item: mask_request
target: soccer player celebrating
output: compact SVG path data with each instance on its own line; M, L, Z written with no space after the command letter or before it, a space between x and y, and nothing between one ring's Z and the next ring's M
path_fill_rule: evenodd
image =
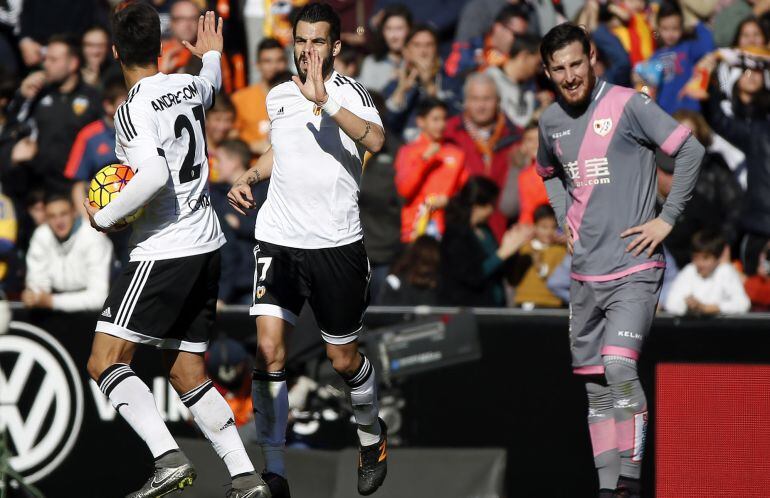
M155 460L155 472L141 489L129 495L133 498L159 497L191 484L196 472L165 426L149 388L136 376L130 365L138 343L163 348L170 381L199 427L229 469L233 484L226 494L230 498L270 497L269 489L250 462L236 429L232 410L205 375L204 357L215 314L220 262L219 249L225 241L208 196L207 184L208 172L204 128L204 109L210 107L221 81L222 19L217 26L213 11L199 18L197 44L185 46L204 61L200 76L160 74L157 63L160 50L160 22L157 12L144 1L120 5L113 16L114 53L120 62L129 92L127 99L115 113L117 157L137 172L118 197L101 210L86 205L92 226L104 232L122 226L122 219L144 205L144 213L134 224L129 264L112 287L97 325L87 369L111 403L148 446Z
M559 99L545 110L539 124L540 132L536 171L543 177L551 203L569 239L569 249L573 253L570 296L570 334L574 373L584 376L589 402L588 422L601 491L599 497L640 497L639 481L648 419L646 399L637 375L637 361L656 309L664 268L664 259L661 244L688 200L696 180L704 149L688 131L662 110L646 95L597 79L594 70L596 56L585 30L567 22L552 29L543 39L540 50L545 70L558 92ZM657 147L675 159L673 187L660 214L656 216L656 171L653 153Z
M257 317L258 356L253 378L253 401L258 438L266 461L265 478L276 496L288 496L283 450L287 420L288 399L285 377L285 335L292 329L304 303L308 299L320 328L331 364L349 386L360 443L358 490L363 495L371 494L383 483L386 473L386 428L378 416L377 384L371 362L358 351L357 340L368 299L370 269L364 246L357 202L364 153L379 151L385 138L381 120L368 92L358 83L333 71L333 63L341 48L339 16L327 5L310 3L296 15L294 27L294 57L299 76L272 89L266 99L271 128L271 148L236 182L228 195L232 205L239 210L252 208L251 185L270 176L271 180L266 201L258 213L256 228L254 302L249 313Z

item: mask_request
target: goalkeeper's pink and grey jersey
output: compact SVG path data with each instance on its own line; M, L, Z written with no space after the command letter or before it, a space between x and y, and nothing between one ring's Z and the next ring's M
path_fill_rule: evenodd
M628 228L642 224L655 218L657 189L654 153L658 146L667 154L675 156L691 132L678 123L645 94L598 80L586 109L578 113L558 101L543 112L540 122L540 140L537 158L537 171L546 180L559 178L567 191L566 213L557 213L560 222L567 221L575 242L572 266L572 278L586 281L604 281L616 279L645 269L665 266L661 247L650 258L644 253L636 257L624 250L633 237L622 239L619 235ZM688 199L669 198L661 217L672 225Z

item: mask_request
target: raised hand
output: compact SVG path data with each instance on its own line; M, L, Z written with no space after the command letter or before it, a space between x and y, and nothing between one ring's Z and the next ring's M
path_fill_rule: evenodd
M292 79L299 88L303 96L320 107L327 101L327 94L324 83L324 78L322 72L322 60L320 54L312 44L306 55L308 64L306 76L304 83L298 76L293 76Z
M213 50L217 51L221 53L223 49L223 19L220 17L217 24L215 12L211 11L207 11L205 15L201 15L198 22L197 40L194 46L186 41L182 41L183 45L194 55L200 58L207 52Z

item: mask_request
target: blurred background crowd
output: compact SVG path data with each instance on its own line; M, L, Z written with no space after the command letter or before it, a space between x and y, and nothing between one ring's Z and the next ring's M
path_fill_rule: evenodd
M598 57L597 73L607 81L645 91L694 134L708 149L692 199L665 244L668 265L660 308L676 314L742 313L770 309L770 0L425 0L403 3L387 0L327 0L341 16L343 50L335 62L336 72L355 78L368 89L388 129L384 149L367 158L359 200L366 245L373 269L373 304L549 308L566 307L570 281L569 256L534 163L538 144L537 116L556 98L539 60L539 40L552 27L569 19L591 31ZM100 308L113 277L126 264L129 229L106 236L92 230L81 206L91 178L102 166L115 162L113 113L128 91L112 57L108 19L114 0L1 0L0 11L0 279L5 296L28 307L75 311ZM255 212L244 218L230 209L225 198L230 186L268 146L270 128L264 101L270 89L291 79L295 66L291 50L291 18L307 0L150 0L161 14L163 41L160 71L197 73L201 64L180 43L195 40L199 13L214 9L225 22L222 93L205 116L212 201L229 242L223 249L220 305L251 303ZM664 201L671 187L674 161L660 152L657 156L659 201ZM266 197L268 182L254 187L258 206Z

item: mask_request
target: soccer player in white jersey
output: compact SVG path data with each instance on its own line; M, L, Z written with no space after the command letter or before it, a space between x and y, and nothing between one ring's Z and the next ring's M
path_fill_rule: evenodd
M144 212L133 225L130 263L114 284L97 323L87 370L120 414L147 445L155 460L155 472L140 490L128 495L133 498L163 496L193 483L196 471L177 445L157 410L151 391L129 366L138 343L162 348L170 382L192 414L194 420L226 465L233 479L228 498L270 497L269 489L254 468L237 433L232 410L205 374L204 357L215 314L220 262L219 248L226 242L209 199L207 185L208 171L204 127L204 110L210 107L221 82L222 19L218 25L212 11L200 17L196 45L185 44L190 51L204 60L200 76L160 73L156 64L160 50L160 26L158 14L149 4L138 2L119 5L113 17L114 53L120 62L129 92L126 102L115 113L117 157L136 171L133 178L116 199L101 210L86 205L92 226L104 232L121 227L123 218L143 206ZM104 490L97 493L102 496L115 494Z
M364 152L378 152L385 140L381 120L368 93L360 84L333 71L333 63L341 48L339 18L329 5L309 3L296 15L294 27L294 56L299 75L271 90L267 97L271 148L233 187L229 195L231 205L241 210L254 207L250 186L270 175L271 181L266 201L258 213L256 229L254 301L250 311L256 318L258 345L257 365L253 377L253 401L258 440L266 460L265 479L275 496L289 496L283 456L288 403L284 366L286 356L284 337L293 327L306 299L311 305L333 366L349 386L359 438L358 491L364 495L372 494L383 482L387 471L386 427L378 417L377 384L371 362L358 350L357 339L369 298L370 269L364 246L357 202Z

